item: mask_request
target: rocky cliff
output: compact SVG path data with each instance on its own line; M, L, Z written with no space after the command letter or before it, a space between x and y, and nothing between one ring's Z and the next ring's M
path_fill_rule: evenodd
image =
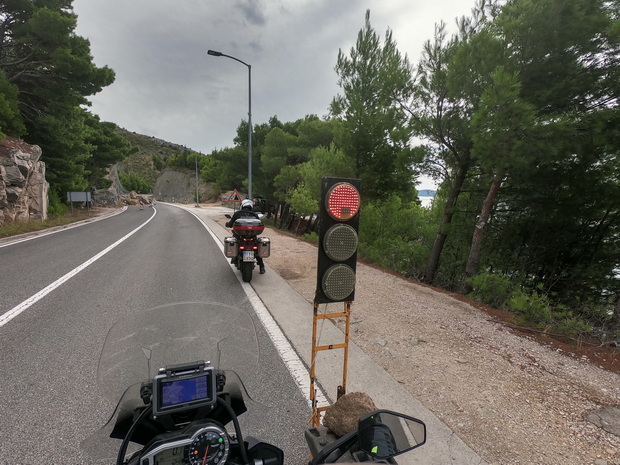
M19 139L7 137L0 141L0 226L13 221L27 221L33 219L47 219L47 213L49 184L45 179L45 163L40 160L42 152L39 146L30 145Z

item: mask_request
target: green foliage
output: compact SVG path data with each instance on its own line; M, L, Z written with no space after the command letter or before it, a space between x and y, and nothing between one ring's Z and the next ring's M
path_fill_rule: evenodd
M113 182L111 179L105 178L100 178L98 181L97 187L100 189L106 189L110 188L113 184Z
M553 313L555 321L555 326L560 333L568 334L578 336L582 336L591 334L594 328L593 325L585 321L581 318L577 316L571 311L558 311Z
M551 324L553 320L551 308L551 303L549 297L545 294L536 291L528 293L521 290L517 290L508 302L509 309L526 321L544 327Z
M165 164L161 156L157 154L153 154L152 156L153 164L154 168L158 171L162 171L164 169L165 165Z
M67 205L62 202L57 192L53 190L49 190L49 194L48 217L52 219L59 218L63 216L67 213L68 209Z
M50 188L58 192L85 189L88 185L88 178L97 162L87 166L95 148L88 140L92 133L89 124L89 114L83 109L88 103L86 97L94 94L113 82L115 73L107 67L99 68L93 64L88 41L74 33L77 19L71 7L71 0L43 2L17 1L2 4L0 14L2 19L0 65L2 72L0 79L0 106L2 110L0 118L0 131L16 134L28 134L27 142L41 146ZM15 89L17 89L17 106L20 115L15 115Z
M188 150L184 150L184 151L175 155L169 156L166 160L166 166L171 167L187 169L194 170L196 166L198 154L194 152Z
M84 133L85 141L91 148L91 157L87 159L86 163L89 184L97 188L104 188L109 187L112 183L110 180L105 178L109 167L118 162L123 160L130 154L136 150L122 135L117 132L115 124L107 122L101 122L99 117L86 114L85 120Z
M524 321L535 325L548 331L552 331L577 336L582 336L590 334L593 330L593 326L562 305L554 304L549 295L542 293L542 286L535 291L528 293L520 289L515 291L508 303L509 308Z
M0 138L9 135L16 137L22 135L25 131L25 127L21 118L18 106L18 97L19 89L15 86L9 83L7 79L6 73L0 68Z
M473 145L472 154L478 161L484 171L492 173L505 172L514 166L523 166L530 162L535 155L531 149L534 142L534 134L530 134L529 130L534 124L535 112L533 106L522 100L520 96L521 85L519 80L518 73L510 73L503 66L499 66L492 75L493 80L483 92L480 98L479 107L472 117L472 139ZM537 154L544 147L536 147Z
M408 201L414 198L412 161L413 153L408 147L412 134L408 122L408 114L401 105L410 99L412 91L412 68L406 56L401 55L388 28L383 43L370 24L370 10L365 15L365 27L359 31L356 43L347 56L339 50L336 68L343 93L334 98L331 105L331 114L343 120L336 139L355 169L355 177L362 179L366 199L380 199L396 192Z
M298 184L303 181L301 174L300 167L298 166L287 166L282 167L279 174L275 178L273 183L276 194L276 199L286 203L286 200L294 190Z
M213 151L209 157L210 159L205 166L205 173L208 173L208 177L202 177L213 181L216 191L223 192L234 189L244 191L247 186L247 152L241 147L235 147L233 148L228 148Z
M124 189L128 191L134 191L138 193L145 194L152 192L152 186L145 180L134 173L129 173L119 172L119 178L121 183Z
M151 185L155 185L157 178L161 173L161 170L165 168L166 160L175 157L188 151L185 147L165 141L153 137L135 133L117 127L116 132L129 142L132 148L130 154L125 157L120 165L120 169L127 172L134 173L145 180ZM194 165L192 161L192 170L194 170Z
M300 174L302 181L308 189L309 194L318 201L321 191L321 181L324 176L352 178L355 176L355 171L348 158L342 150L338 149L334 142L330 146L322 146L314 148L310 151L310 156L307 162L299 166Z
M510 277L487 272L483 272L471 277L468 281L472 289L469 297L496 308L505 308L517 285Z
M298 164L289 159L289 154L295 145L297 138L293 135L284 131L279 128L273 128L266 136L261 158L261 170L267 178L274 178L280 171L283 166Z
M218 176L221 171L221 162L218 162L215 157L211 156L204 156L202 160L200 171L200 175L205 181L210 182L215 182Z
M309 190L304 183L300 183L295 187L287 198L293 212L300 216L305 217L312 215L318 211L318 200L312 197Z
M407 277L417 278L421 276L433 234L432 225L428 221L430 212L414 202L404 203L398 196L394 195L383 201L375 201L363 205L360 213L359 248L360 257L372 262L395 270Z
M303 235L303 239L308 242L313 244L318 245L319 241L319 237L317 233L315 232L309 232L311 233L306 233Z
M608 293L619 294L620 283L616 271L620 260L620 110L617 103L620 92L617 58L620 48L617 32L618 9L603 0L545 1L515 0L500 6L494 2L480 2L469 18L461 18L457 35L448 38L443 25L438 26L433 40L426 43L419 65L411 111L415 134L426 139L424 169L445 175L437 200L443 202L441 215L434 218L438 231L425 279L456 290L464 278L463 267L475 271L477 258L481 269L511 277L527 289L513 299L516 310L536 321L583 330L579 323L600 325ZM537 295L528 292L540 285L545 291L544 298ZM472 231L484 230L484 242L480 233L472 239ZM483 276L474 284L486 286ZM481 295L486 301L495 296Z

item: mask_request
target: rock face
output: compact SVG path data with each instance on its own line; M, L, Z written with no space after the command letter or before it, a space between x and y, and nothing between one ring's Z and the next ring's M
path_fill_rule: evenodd
M47 216L48 196L49 184L45 179L45 163L40 160L42 152L39 146L30 145L19 139L7 137L0 141L0 226L13 221L45 220Z
M101 189L93 191L92 194L93 205L103 207L115 207L119 205L120 201L120 197L117 191L114 187L111 187L107 189Z
M153 190L155 198L160 201L173 201L181 203L190 203L195 202L196 183L195 174L188 170L184 172L166 168L158 177ZM199 179L198 190L201 202L216 200L217 196L213 190L211 185L206 183L201 179Z

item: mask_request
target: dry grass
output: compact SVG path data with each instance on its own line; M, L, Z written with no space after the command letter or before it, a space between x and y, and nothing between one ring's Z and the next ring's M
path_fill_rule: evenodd
M54 218L43 221L39 220L23 222L12 222L0 227L0 238L3 238L41 230L52 227L61 226L90 218L97 215L95 212L81 209L76 209L73 213L69 212L61 217Z

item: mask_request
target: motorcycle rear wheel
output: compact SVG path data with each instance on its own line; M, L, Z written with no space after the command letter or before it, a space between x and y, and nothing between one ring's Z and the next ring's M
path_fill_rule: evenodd
M241 264L241 268L242 280L245 282L251 282L252 278L252 273L254 265L254 263L252 262L242 262Z

